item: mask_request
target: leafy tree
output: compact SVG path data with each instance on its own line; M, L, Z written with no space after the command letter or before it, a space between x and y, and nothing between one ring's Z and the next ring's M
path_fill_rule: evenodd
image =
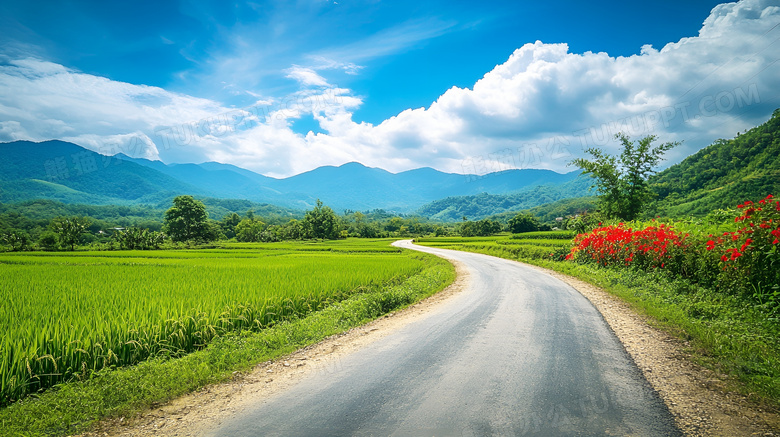
M463 222L460 226L460 233L462 237L481 236L489 236L501 232L501 225L499 222L487 219L483 219L476 222L469 221Z
M58 240L61 245L70 246L71 250L75 250L75 246L79 243L81 237L90 225L90 219L79 217L74 217L68 218L60 217L52 220L50 227L58 236Z
M42 249L47 251L51 251L59 249L59 240L57 234L50 230L42 232L38 239L38 246Z
M115 238L119 244L121 249L126 250L139 250L158 249L164 240L164 236L162 233L139 228L129 228L124 231L119 232L115 234Z
M184 195L173 198L173 206L165 212L164 232L171 237L172 240L177 242L190 240L203 241L211 241L215 238L210 231L208 220L208 215L202 202L195 200L192 196Z
M313 238L324 239L337 239L340 235L340 226L339 219L331 208L326 206L318 199L315 207L312 211L307 211L303 221L308 235Z
M622 153L618 156L612 156L597 148L590 148L585 151L592 156L592 160L580 158L574 160L570 163L579 167L596 179L595 185L599 193L601 212L608 217L626 220L632 220L638 217L644 205L650 198L652 193L648 185L648 178L654 173L653 169L660 161L665 152L680 144L679 142L669 142L654 146L651 144L658 138L654 135L647 136L633 143L624 133L619 133L614 137L622 143Z
M296 240L305 238L305 230L302 222L295 219L291 219L288 223L280 227L277 233L280 239L285 240Z
M385 225L384 227L386 231L393 232L399 231L403 225L403 220L399 217L392 217Z
M235 212L231 214L224 217L221 223L222 231L228 239L236 236L235 228L240 223L241 217Z
M261 221L247 218L242 220L236 227L236 239L241 242L258 242L263 241L263 232L266 228L266 224Z
M30 241L29 235L25 231L13 230L4 233L0 236L0 240L6 245L10 247L11 251L20 251L28 248Z
M514 233L518 233L539 231L541 226L539 222L536 217L530 214L519 213L509 220L508 224L508 228L510 232Z

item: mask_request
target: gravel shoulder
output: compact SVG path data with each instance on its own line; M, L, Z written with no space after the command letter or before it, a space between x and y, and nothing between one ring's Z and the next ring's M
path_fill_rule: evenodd
M332 373L339 370L341 357L356 352L365 346L426 315L448 299L466 290L470 280L468 271L454 261L458 275L456 281L444 291L405 309L385 316L366 325L329 338L278 360L260 363L250 372L236 374L231 382L211 386L163 405L157 406L135 417L110 419L102 422L95 431L84 436L113 436L130 437L153 436L199 436L206 435L240 413L273 395L285 390L312 373ZM677 425L687 436L780 436L780 414L757 406L744 396L728 390L728 379L692 362L685 343L651 326L647 318L635 313L626 302L584 281L543 268L532 266L568 284L580 292L597 308L648 381L659 394L673 415Z

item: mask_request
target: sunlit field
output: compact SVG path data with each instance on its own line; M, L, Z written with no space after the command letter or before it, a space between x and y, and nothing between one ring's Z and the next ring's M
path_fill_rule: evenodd
M27 394L66 380L87 378L101 369L136 363L151 356L178 356L203 347L216 336L242 330L257 330L316 311L361 291L375 290L413 275L422 269L421 255L390 248L388 240L348 240L322 243L227 244L219 248L200 250L49 253L0 253L0 327L0 404L7 404Z

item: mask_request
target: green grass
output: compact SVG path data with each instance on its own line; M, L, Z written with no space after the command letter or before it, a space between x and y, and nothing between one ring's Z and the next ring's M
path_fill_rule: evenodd
M735 389L776 407L780 407L780 321L748 302L734 296L721 293L699 286L683 279L672 277L664 272L648 273L626 268L605 269L589 264L553 261L542 252L542 238L530 238L526 240L528 246L536 249L515 249L504 243L509 237L503 236L490 239L452 238L428 238L419 240L419 244L482 253L537 265L577 277L600 287L630 303L635 310L651 317L656 326L688 342L691 355L695 361L730 377ZM568 247L569 242L562 240L562 248Z
M287 321L297 319L359 294L373 293L402 282L420 273L430 261L426 257L389 246L389 240L347 240L325 243L231 244L217 249L195 250L0 254L0 296L5 304L0 309L0 324L4 329L0 336L0 403L8 405L27 395L67 381L86 381L103 370L132 365L153 357L164 358L179 357L202 348L219 337L242 331L261 331Z
M454 269L448 262L432 256L409 251L397 252L397 256L417 260L421 268L417 273L393 284L382 285L353 294L349 297L303 317L291 319L258 331L243 331L231 333L215 339L205 348L178 358L157 357L136 365L114 370L103 369L93 378L61 384L38 396L29 397L0 411L0 436L59 436L87 430L100 418L127 416L155 404L162 403L206 385L230 379L235 371L247 371L259 362L280 357L297 349L317 342L331 335L339 333L429 296L442 289L455 278ZM339 249L351 246L357 250L362 246L349 242L335 242L320 245ZM363 247L369 252L376 252L370 247Z
M427 246L481 253L509 259L547 259L558 256L563 251L567 251L570 246L570 240L560 238L564 235L572 235L567 231L552 231L548 233L538 232L509 235L508 234L488 237L432 237L415 239L416 242Z

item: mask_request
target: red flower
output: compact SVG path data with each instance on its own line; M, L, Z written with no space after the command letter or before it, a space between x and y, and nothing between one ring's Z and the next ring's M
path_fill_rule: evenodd
M714 249L716 243L712 240L709 240L707 243L707 248L705 248L709 251L713 249Z
M774 195L770 194L768 195L767 195L766 199L771 199L774 197L772 196Z
M726 255L722 255L721 258L721 259L723 262L727 262L728 261L728 257Z
M779 240L776 238L773 242L772 244L776 244L780 243L780 240Z

